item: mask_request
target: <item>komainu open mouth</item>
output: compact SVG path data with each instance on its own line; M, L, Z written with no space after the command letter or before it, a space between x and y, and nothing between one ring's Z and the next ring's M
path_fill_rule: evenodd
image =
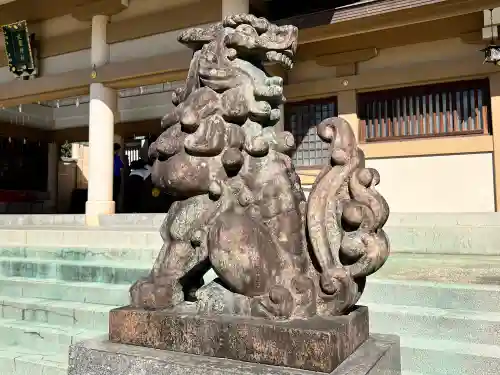
M266 60L269 62L275 62L281 64L284 68L290 70L293 66L293 60L284 53L280 52L274 51L268 51L266 54Z

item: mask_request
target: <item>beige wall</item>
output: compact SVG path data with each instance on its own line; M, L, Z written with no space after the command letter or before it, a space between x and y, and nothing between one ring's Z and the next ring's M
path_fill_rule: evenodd
M360 144L367 156L367 166L378 169L381 176L381 183L378 188L387 200L393 212L495 212L495 191L493 159L493 142L491 136L464 136ZM356 63L357 75L344 78L356 86L349 91L340 84L332 85L329 92L324 80L330 80L335 84L336 68L319 66L315 61L298 62L288 76L288 82L292 85L288 91L292 101L308 99L307 95L314 97L338 96L339 114L347 111L341 107L348 102L339 99L346 93L358 92L433 82L439 82L435 77L440 75L433 68L446 70L446 66L450 66L450 73L463 62L467 62L469 72L465 77L460 74L448 76L443 80L460 80L466 78L487 77L489 73L484 73L483 56L479 51L480 45L464 43L459 37L378 50L377 56L369 60ZM299 170L303 185L309 186L317 174L317 170ZM355 106L349 103L351 113ZM388 77L386 84L381 77ZM306 96L302 96L305 91L309 92ZM390 71L396 72L393 76Z
M381 176L381 182L378 188L388 202L393 212L494 212L495 208L492 153L479 153L473 154L377 159L367 160L367 166L377 169Z
M392 212L438 212L442 213L473 212L495 212L495 197L493 165L492 153L477 153L475 154L440 155L412 157L380 158L367 160L366 166L377 169L381 176L381 182L377 188L389 204ZM312 179L317 173L311 173L307 171L299 171L305 189L309 190Z

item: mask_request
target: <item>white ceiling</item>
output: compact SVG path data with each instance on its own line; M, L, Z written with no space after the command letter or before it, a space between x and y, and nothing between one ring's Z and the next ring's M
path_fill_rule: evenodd
M0 109L0 121L23 126L28 126L46 129L59 129L88 125L89 96L81 96L47 102L35 103ZM173 90L183 84L183 82L168 83L125 89L118 92L119 97L118 101L119 121L136 121L153 118L160 118L173 108L171 101L171 94Z

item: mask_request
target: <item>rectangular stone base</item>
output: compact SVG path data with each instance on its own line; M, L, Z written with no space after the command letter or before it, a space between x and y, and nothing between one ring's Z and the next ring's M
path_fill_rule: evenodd
M92 340L79 343L70 347L68 375L122 375L126 374L171 375L314 375L319 375L324 373L238 361L226 359L202 356L113 343L106 341ZM381 335L372 335L346 360L329 375L401 375L399 338L395 336Z
M109 338L111 342L206 356L224 358L255 363L296 368L327 373L331 372L356 350L369 336L368 307L358 306L348 315L329 318L314 317L306 320L281 321L227 315L207 316L175 312L170 310L152 311L127 307L117 309L110 311L110 333Z

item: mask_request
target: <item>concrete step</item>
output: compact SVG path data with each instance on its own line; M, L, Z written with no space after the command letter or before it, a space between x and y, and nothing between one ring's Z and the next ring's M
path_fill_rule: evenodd
M456 310L465 310L500 313L500 286L494 285L460 284L452 284L423 281L381 279L374 277L370 277L367 282L367 286L360 300L360 304L374 305L378 304L404 306L436 308L441 309Z
M70 327L77 329L99 330L108 331L109 310L120 306L114 306L77 302L50 300L39 298L31 298L0 296L0 317L4 319L10 319L19 320L36 323L50 324L55 326Z
M396 280L414 280L431 281L443 283L475 284L494 285L500 285L500 256L456 255L432 254L400 254L396 253L391 255L385 265L376 273L371 277Z
M449 340L440 340L424 338L409 337L401 336L401 349L402 367L405 372L407 371L437 375L498 375L500 372L500 346L480 344L475 344Z
M116 284L130 284L149 273L152 263L144 264L140 264L136 262L110 262L102 261L98 262L86 261L39 259L7 257L0 257L0 275L7 277L21 277L43 279L56 279L64 281L81 282L92 282Z
M162 247L163 241L158 228L142 228L138 227L118 228L107 228L103 227L97 228L84 227L44 226L26 226L20 227L8 226L0 228L0 245L3 247L35 247L39 246L50 247L59 247L63 248L70 247L81 247L101 249L106 248L143 249L158 249Z
M31 246L11 246L0 246L0 257L25 258L35 259L54 260L88 261L101 262L107 262L114 261L118 263L125 261L131 261L143 264L148 264L152 266L161 248L134 248L130 249L124 248L100 248L78 247Z
M138 248L157 249L161 247L162 241L158 232L166 214L138 214L136 215L119 215L103 216L100 221L100 227L85 227L85 215L0 215L0 245L8 246L37 246L41 244L45 246L103 248ZM500 239L500 213L462 214L412 214L392 213L385 228L391 240L392 251L397 253L500 255L498 244Z
M41 353L63 354L67 352L70 345L82 340L100 337L106 334L106 330L97 331L71 327L66 327L30 321L26 321L10 319L0 319L0 346L4 347L13 346L20 346Z
M391 212L390 216L387 223L387 227L469 227L500 226L500 213L490 212L492 213L407 213ZM42 214L26 215L22 214L16 215L10 215L0 214L0 227L15 226L85 226L85 215L81 214L75 215L64 215ZM99 221L101 226L108 227L125 227L129 226L136 227L158 228L162 223L166 215L162 213L146 213L142 214L127 214L105 215L101 216Z
M22 346L9 346L5 347L0 347L0 366L2 375L67 375L67 368L68 356L67 352L59 353L48 353L42 354L38 351L29 350Z
M134 226L130 225L125 227L111 226L104 226L96 228L81 226L8 226L0 227L0 247L35 247L41 245L47 247L81 247L101 249L112 248L137 249L160 249L163 243L159 230L161 226ZM500 227L430 227L389 227L385 228L391 242L391 249L393 253L437 254L500 255Z
M18 277L0 277L0 295L8 297L40 298L54 300L116 306L128 305L129 300L129 296L128 292L130 284L108 284L100 283L70 282L52 279L34 279Z
M2 214L0 217L0 227L19 227L23 226L32 227L46 227L57 226L69 228L80 227L85 227L85 215L57 215L51 214L19 215L8 215ZM99 223L101 227L111 228L118 227L124 228L131 227L136 228L159 229L165 218L166 214L144 213L146 214L126 214L104 215L99 218Z
M472 343L498 345L500 341L500 313L483 312L467 310L452 310L424 307L396 305L389 305L373 303L369 305L370 319L370 329L374 332L381 332L403 336L424 337L429 339L448 340L457 340Z
M498 245L500 238L500 226L451 226L447 227L441 226L420 226L416 227L412 226L387 226L385 229L389 237L391 244L391 249L395 252L433 254L460 254L483 255L500 255L500 250Z
M464 227L469 227L500 226L500 212L464 213L409 213L391 212L386 225L390 227L453 227L457 226Z

